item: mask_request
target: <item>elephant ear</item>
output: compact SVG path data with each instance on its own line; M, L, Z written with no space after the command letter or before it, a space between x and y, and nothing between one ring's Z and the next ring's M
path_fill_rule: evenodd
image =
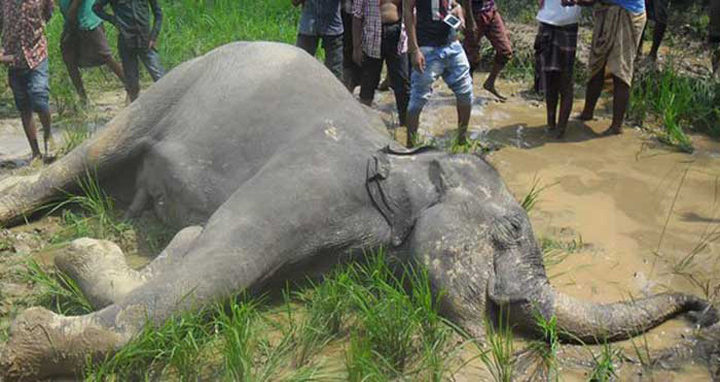
M392 240L393 246L400 246L409 234L414 224L411 201L403 183L391 178L392 165L386 153L381 152L377 152L367 161L366 180L366 188L371 200L373 204L383 216L391 228Z
M440 160L436 159L430 163L429 170L429 177L431 181L435 186L436 190L439 195L445 195L449 189L459 187L459 182L455 173L447 166L443 166Z

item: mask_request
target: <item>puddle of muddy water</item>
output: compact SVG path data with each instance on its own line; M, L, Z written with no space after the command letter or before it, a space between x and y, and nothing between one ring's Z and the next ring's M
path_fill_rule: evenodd
M609 120L603 118L585 123L571 120L565 140L552 139L545 131L545 108L543 103L513 96L505 104L481 98L473 110L469 131L487 144L504 147L488 156L518 200L522 199L537 180L539 186L547 186L530 215L536 236L581 241L585 246L549 269L553 285L561 291L582 299L603 303L666 291L683 292L703 296L703 285L716 289L720 282L720 143L703 136L693 136L696 152L690 155L672 151L637 129L629 128L621 136L601 137L596 134L609 127ZM434 98L423 112L420 128L437 137L448 137L456 128L457 119L452 95L444 85L439 85ZM646 334L647 347L652 350L666 349L691 333L691 326L682 319L674 319ZM704 365L688 364L680 370L653 373L654 380L706 380L710 377ZM561 374L565 381L587 380L586 368L565 367ZM619 371L620 380L643 379L636 367L625 366ZM615 345L629 355L634 354L633 341L626 341ZM504 84L505 88L517 93L522 85ZM489 97L476 85L476 97ZM384 94L382 102L392 102L392 94ZM573 109L578 112L583 104L579 100Z

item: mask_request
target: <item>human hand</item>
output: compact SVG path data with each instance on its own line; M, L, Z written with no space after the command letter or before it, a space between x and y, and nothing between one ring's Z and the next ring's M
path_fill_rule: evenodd
M423 73L425 69L426 61L425 63L425 58L423 54L420 50L421 49L417 49L412 56L412 61L413 67L421 73Z
M156 46L156 39L150 39L148 43L148 50L153 50Z
M14 60L14 56L12 55L6 55L4 51L4 49L0 49L0 63L5 64L11 64Z

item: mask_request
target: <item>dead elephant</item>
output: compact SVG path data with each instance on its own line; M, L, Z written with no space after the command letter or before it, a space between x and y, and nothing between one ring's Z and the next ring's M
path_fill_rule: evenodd
M601 305L580 301L556 292L549 283L527 214L508 191L498 173L480 157L424 149L408 152L389 138L380 120L363 108L325 68L299 49L277 43L237 43L226 45L176 68L113 120L100 133L36 176L15 181L0 197L0 222L11 222L76 186L76 180L88 169L95 169L107 190L120 200L128 200L130 214L151 208L164 222L183 228L162 254L141 273L128 268L119 249L111 243L80 239L56 262L76 279L100 310L87 316L63 317L40 308L29 309L16 318L0 367L9 381L77 373L89 355L98 360L122 347L147 324L158 324L181 312L209 304L282 275L305 276L305 264L334 263L338 255L384 246L400 259L427 265L433 285L444 290L445 313L475 336L484 336L484 317L499 306L507 306L517 327L533 332L536 311L548 318L556 315L559 328L568 338L582 341L617 340L641 333L683 312L713 311L707 302L686 294L661 294L634 301Z

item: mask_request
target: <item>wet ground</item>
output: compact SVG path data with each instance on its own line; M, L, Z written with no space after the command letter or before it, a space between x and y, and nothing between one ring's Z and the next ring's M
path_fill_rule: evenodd
M470 135L488 146L500 148L486 157L498 170L511 190L520 201L536 183L543 190L530 214L536 236L570 244L574 251L549 268L552 284L562 291L576 297L597 302L610 302L665 291L681 291L716 299L720 280L720 143L700 135L692 137L696 152L691 155L677 152L657 141L652 135L637 128L626 127L622 135L610 137L599 136L610 124L608 113L599 109L597 120L588 122L571 121L565 139L557 140L545 130L545 104L525 95L524 85L505 83L500 89L513 94L506 103L495 102L489 94L476 88L477 97L469 129ZM422 115L421 129L426 137L452 137L457 121L452 93L441 85ZM691 333L691 326L677 318L653 330L634 342L652 349L662 349L672 345ZM646 380L709 380L709 375L704 366L689 364L679 370L656 371ZM620 369L620 380L644 380L638 368L628 364ZM586 380L585 369L565 367L562 380ZM393 99L391 93L382 93L378 99L383 108L390 109ZM631 340L619 345L630 358L636 353ZM583 103L579 100L574 107L574 115L580 111Z
M697 151L691 155L676 152L658 142L648 133L628 126L623 135L605 138L597 134L609 125L605 111L598 110L599 119L587 123L571 122L565 140L556 140L545 132L545 110L542 102L523 95L527 85L500 82L500 90L513 95L504 103L496 102L476 86L476 98L470 129L471 137L497 149L486 157L497 168L514 194L521 200L535 184L543 190L530 214L537 237L573 246L571 253L556 260L549 270L554 285L562 291L577 297L598 302L609 302L668 290L685 292L715 298L720 279L718 258L720 247L720 143L699 135L692 138ZM625 362L618 362L620 380L706 380L710 377L704 365L690 363L676 370L644 370L632 362L636 353L633 344L649 349L667 348L691 333L691 328L685 320L675 319L651 331L642 338L618 344L626 353ZM456 121L453 97L447 88L441 84L422 116L421 129L426 138L441 141L454 133ZM0 119L0 179L10 171L36 171L26 167L28 148L17 118ZM33 252L43 247L58 225L51 220L2 232L0 243L12 243L16 254ZM0 315L9 317L27 291L23 281L11 275L16 262L1 259L3 288L0 294ZM587 350L572 346L563 346L560 352L562 381L586 380L591 358ZM91 124L95 126L122 108L123 96L118 93L105 95L93 107L101 111ZM476 381L483 364L475 358L455 375L457 381ZM391 92L377 94L377 105L382 110L392 110L394 103ZM132 263L140 267L146 259L134 255ZM393 133L402 141L405 133L399 129ZM584 365L569 359L584 358ZM575 107L576 113L582 105L579 101ZM470 351L463 358L472 358ZM62 137L61 128L55 135Z

